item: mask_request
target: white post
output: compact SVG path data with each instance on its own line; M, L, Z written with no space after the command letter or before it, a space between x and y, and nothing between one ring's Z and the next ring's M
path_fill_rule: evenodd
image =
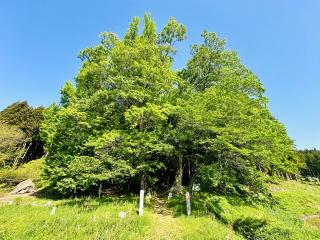
M51 216L55 215L57 208L58 207L53 207L50 213Z
M188 216L191 215L191 207L190 196L189 192L186 192L186 200L187 214Z
M102 183L100 182L99 184L98 197L100 200L102 189Z
M140 194L139 209L139 216L143 216L143 212L144 198L144 190L140 190Z

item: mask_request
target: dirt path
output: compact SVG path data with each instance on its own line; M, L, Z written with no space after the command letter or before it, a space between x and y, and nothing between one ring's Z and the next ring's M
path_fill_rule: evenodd
M9 195L4 195L6 196L1 196L0 199L0 203L8 203L13 200L13 196Z
M180 225L176 218L172 217L173 216L167 215L157 214L157 218L156 216L154 223L154 228L152 232L152 237L149 238L151 239L158 240L179 239L180 239L181 231L183 230Z
M162 198L156 198L154 204L154 212L158 214L165 215L171 215L173 214L172 211L169 210L166 205L166 200Z
M181 227L177 219L173 217L173 213L167 208L166 203L166 199L162 198L156 198L154 204L154 211L156 214L156 216L153 223L154 227L148 239L160 240L175 239L181 239L179 238L181 231Z
M314 214L310 215L304 215L302 218L302 220L306 221L311 219L320 218L320 214Z
M12 202L15 198L21 197L25 197L30 196L35 193L26 193L24 194L15 195L7 194L5 195L0 197L0 204L3 203L5 204L8 203Z

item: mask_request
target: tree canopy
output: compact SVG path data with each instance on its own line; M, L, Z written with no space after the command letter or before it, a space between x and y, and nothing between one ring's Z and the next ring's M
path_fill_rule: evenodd
M52 186L63 193L70 194L92 191L101 183L107 186L117 186L123 189L132 189L150 187L156 189L171 189L175 192L181 192L183 186L191 186L195 182L199 183L202 190L226 194L250 194L263 191L266 178L273 175L294 177L298 172L293 143L288 137L285 127L274 118L268 109L263 86L257 77L242 64L236 52L226 49L225 41L212 32L206 31L202 33L203 43L191 46L191 56L185 68L181 70L173 70L173 63L176 52L175 45L186 38L186 28L172 17L160 32L156 32L156 25L150 15L146 14L143 19L143 28L140 32L140 20L137 16L133 18L123 40L113 33L105 32L100 35L100 44L80 51L79 57L82 61L82 66L75 78L75 86L68 81L61 91L61 100L59 104L52 104L44 113L44 122L41 126L41 133L47 153L45 174Z
M25 139L25 143L23 146L25 153L21 157L21 159L16 159L16 163L22 162L26 162L41 157L43 153L43 143L39 135L39 130L40 124L43 119L42 113L44 109L43 107L33 108L25 101L20 102L16 102L10 105L0 112L0 123L2 123L8 128L8 125L13 127L23 133ZM11 129L13 128L9 127Z
M301 171L303 176L316 177L320 178L320 150L315 149L311 149L309 150L302 150L298 151L298 154L301 159L301 162L305 164L301 166Z
M25 151L24 146L26 142L26 138L24 133L15 126L13 126L6 124L0 122L0 167L9 167L13 165L18 162L19 159L24 155Z

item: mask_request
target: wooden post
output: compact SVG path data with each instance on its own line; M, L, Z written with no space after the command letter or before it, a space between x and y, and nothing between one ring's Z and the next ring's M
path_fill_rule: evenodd
M139 216L143 216L143 212L144 198L144 190L140 190L140 194L139 207Z
M191 215L191 205L190 196L189 192L186 192L186 202L187 214L188 216Z

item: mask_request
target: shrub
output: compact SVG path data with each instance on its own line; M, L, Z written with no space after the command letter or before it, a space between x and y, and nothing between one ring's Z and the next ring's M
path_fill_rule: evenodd
M278 228L280 227L270 228L268 225L266 220L264 219L257 219L248 217L244 219L237 219L233 224L233 226L234 230L249 240L263 240L284 239L290 239L291 235L291 233L288 229Z
M226 223L227 221L223 217L223 210L220 205L220 197L216 195L212 194L199 192L200 193L194 193L192 196L191 201L191 205L192 215L197 216L203 216L212 215L218 219ZM174 211L177 216L181 215L186 213L186 203L185 194L180 194L182 195L176 195L171 198L168 202L168 206Z
M0 169L0 182L4 187L8 188L12 187L25 180L30 178L35 183L38 188L43 186L45 184L44 183L41 176L44 163L44 159L42 158L40 159L31 161L15 169L13 168L6 168Z
M241 218L236 220L233 225L234 230L245 237L246 239L253 240L263 240L268 239L267 232L266 228L267 224L266 220L262 219L257 219L251 218L247 217L249 218L241 219Z

